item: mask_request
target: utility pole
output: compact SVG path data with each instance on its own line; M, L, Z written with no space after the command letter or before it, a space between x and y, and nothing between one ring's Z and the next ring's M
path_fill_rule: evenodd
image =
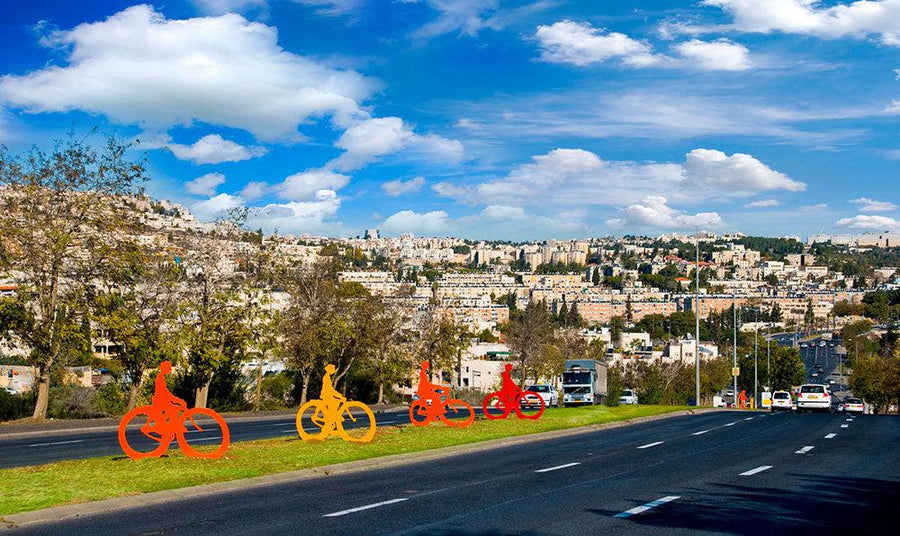
M736 300L736 296L733 292L733 369L737 367L737 323ZM733 374L733 380L734 406L737 407L737 395L738 391L737 388L738 376Z
M695 326L695 406L699 407L700 397L700 314L699 291L700 263L699 248L699 231L696 237L696 258L695 281L695 299L696 303Z
M757 310L755 326L754 349L754 409L759 408L758 381L758 310Z

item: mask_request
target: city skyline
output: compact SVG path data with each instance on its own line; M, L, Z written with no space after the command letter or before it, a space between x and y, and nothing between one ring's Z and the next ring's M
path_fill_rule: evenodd
M402 0L384 5L366 0L201 0L154 5L109 1L79 7L60 2L9 2L0 28L0 142L13 152L95 126L140 141L149 158L148 195L182 204L201 218L212 219L221 208L253 207L248 227L346 238L375 227L385 233L519 241L613 235L710 232L771 236L900 231L895 182L900 156L895 135L900 104L900 6L895 2L836 2L725 0L656 3L650 11L633 2L598 5L540 0L530 2Z

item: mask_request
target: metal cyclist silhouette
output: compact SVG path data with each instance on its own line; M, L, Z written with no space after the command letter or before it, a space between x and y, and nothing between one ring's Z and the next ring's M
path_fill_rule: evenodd
M168 449L173 439L177 440L179 446L186 457L217 459L223 456L230 442L230 432L223 417L209 408L196 408L188 409L185 401L173 395L167 388L166 377L172 370L170 361L163 361L160 365L160 371L155 381L155 389L151 405L136 407L121 419L118 429L118 440L123 451L132 459L162 456ZM211 428L208 424L204 429L194 419L202 416L208 417L219 430L219 435L198 437L202 441L218 441L218 446L210 451L199 451L186 440L185 434L191 432L202 432ZM144 422L139 431L151 440L147 449L140 444L148 441L128 440L126 433L128 426L133 421ZM188 422L194 430L187 430Z
M502 374L502 381L501 390L490 394L483 401L482 408L486 417L490 419L506 419L514 410L518 417L524 419L537 420L545 410L545 400L538 394L523 390L517 386L511 378L512 364L506 364L505 370ZM521 410L523 405L530 406L534 405L540 409L534 413L525 413ZM502 414L493 414L488 411L493 407L501 410Z
M325 373L322 384L321 399L312 400L300 407L296 419L296 425L299 436L304 440L323 440L335 433L345 441L364 443L371 441L376 431L376 422L373 412L367 405L357 401L347 401L345 397L335 390L331 379L336 370L334 365L328 364L325 369ZM312 433L303 427L303 421L306 416L318 430L312 428Z
M475 415L472 407L462 399L449 399L449 386L431 383L429 379L427 371L430 365L430 361L425 361L421 364L420 373L420 381L417 391L419 399L412 403L409 411L411 424L419 426L425 426L438 419L449 426L463 428L469 426L474 420Z

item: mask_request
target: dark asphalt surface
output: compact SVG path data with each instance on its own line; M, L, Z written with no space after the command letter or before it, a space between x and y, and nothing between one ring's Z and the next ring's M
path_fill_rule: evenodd
M866 415L853 418L838 414L746 413L723 411L674 418L404 466L281 484L31 526L12 532L24 534L164 534L168 535L275 534L436 534L440 535L663 534L835 534L839 531L880 535L894 530L900 519L900 418ZM622 513L665 498L668 502L626 518Z

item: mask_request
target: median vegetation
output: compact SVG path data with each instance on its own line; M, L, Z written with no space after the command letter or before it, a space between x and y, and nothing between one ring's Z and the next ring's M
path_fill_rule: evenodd
M178 450L171 450L165 458L133 461L123 455L53 463L41 466L0 470L3 492L0 496L0 516L58 506L260 476L388 455L409 453L503 438L631 419L674 412L688 408L675 406L642 406L595 407L548 409L539 421L524 421L512 418L501 421L477 420L467 429L452 429L442 425L420 428L407 425L379 428L373 442L366 444L352 444L336 439L319 442L303 442L294 436L235 443L230 446L224 458L217 460L186 459Z

